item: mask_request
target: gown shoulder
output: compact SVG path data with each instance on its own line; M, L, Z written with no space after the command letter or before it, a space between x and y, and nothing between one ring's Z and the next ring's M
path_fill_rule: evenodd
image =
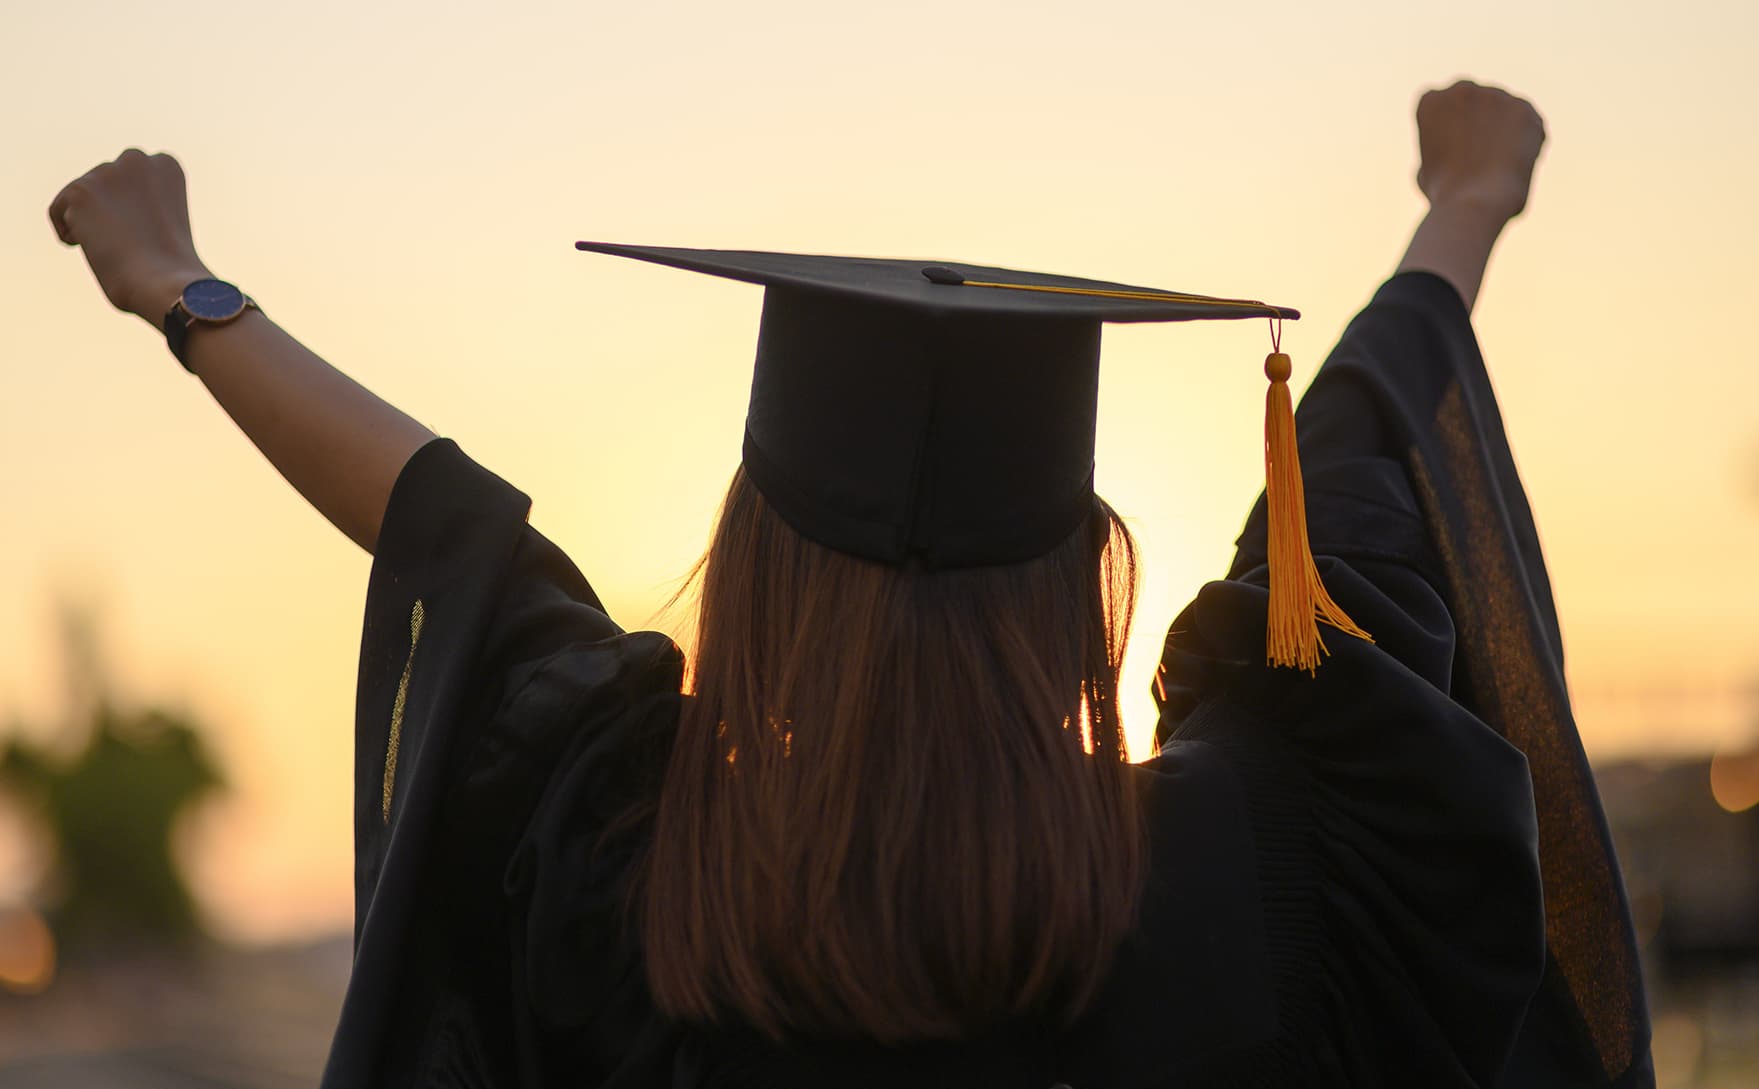
M1333 594L1378 639L1374 645L1333 634L1330 656L1314 676L1264 666L1265 590L1245 580L1211 584L1181 616L1167 642L1160 752L1142 767L1153 792L1186 791L1193 776L1224 780L1236 797L1237 828L1196 820L1176 806L1154 807L1155 877L1174 883L1160 894L1189 907L1190 893L1176 884L1191 848L1163 843L1226 834L1245 842L1238 856L1250 860L1263 960L1244 957L1222 980L1237 989L1240 975L1256 978L1268 1014L1250 1022L1250 1036L1225 1047L1204 1046L1195 1068L1177 1071L1192 1084L1420 1085L1464 1088L1498 1083L1546 966L1546 948L1532 786L1525 756L1398 655L1446 659L1430 642L1446 633L1445 612L1400 614L1381 589L1392 576L1382 571L1374 581L1336 559L1321 562ZM1149 922L1149 941L1190 943L1180 928ZM1227 868L1211 861L1205 879Z
M1258 891L1269 1015L1245 1042L1207 1049L1188 1076L1195 1084L1423 1085L1465 1087L1498 1084L1511 1060L1548 960L1533 775L1524 752L1483 719L1459 688L1460 630L1446 556L1465 546L1425 511L1404 421L1388 404L1447 384L1452 356L1437 345L1471 334L1452 289L1431 275L1395 276L1356 320L1301 403L1302 446L1311 547L1329 593L1374 641L1321 628L1329 654L1314 674L1269 667L1264 659L1268 587L1263 500L1248 519L1229 578L1205 586L1170 626L1154 685L1157 753L1142 769L1163 790L1170 771L1188 772L1196 750L1236 787ZM1190 820L1158 822L1156 841L1203 835Z
M530 499L440 438L419 449L400 473L385 514L368 589L356 723L356 959L323 1084L434 1085L601 1083L641 1060L640 1043L664 1026L652 1014L620 907L644 827L643 804L662 774L680 697L682 658L672 640L657 632L626 632L611 620L591 586L564 552L526 522Z

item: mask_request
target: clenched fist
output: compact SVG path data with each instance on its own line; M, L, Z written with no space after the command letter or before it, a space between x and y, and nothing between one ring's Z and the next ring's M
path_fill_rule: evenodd
M1443 90L1431 90L1422 96L1416 109L1421 163L1416 183L1432 204L1465 207L1510 220L1526 207L1534 168L1546 135L1543 120L1530 102L1500 89L1462 80Z
M117 309L136 314L157 328L188 282L211 275L195 252L190 223L184 174L178 162L168 154L149 155L131 147L113 161L99 165L63 188L49 207L49 217L61 242L80 247L107 298Z

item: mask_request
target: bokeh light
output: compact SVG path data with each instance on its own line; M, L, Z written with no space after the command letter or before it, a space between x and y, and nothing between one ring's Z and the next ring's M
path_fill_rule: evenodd
M1730 813L1739 813L1759 804L1759 750L1733 751L1717 751L1711 761L1709 775L1711 791L1718 805Z
M24 905L0 909L0 988L19 994L34 994L46 989L53 980L56 966L56 945L48 924L38 912Z

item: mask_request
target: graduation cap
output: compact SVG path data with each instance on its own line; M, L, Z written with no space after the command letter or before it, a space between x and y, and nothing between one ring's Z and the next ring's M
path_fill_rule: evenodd
M1229 299L964 263L637 246L581 241L576 248L762 285L765 289L754 376L743 444L743 470L776 512L804 537L840 551L895 566L937 570L1016 563L1047 553L1082 526L1091 510L1102 323L1269 318L1276 349L1282 320L1299 312L1253 300ZM1308 546L1286 355L1275 349L1265 362L1271 388L1267 403L1266 458L1270 521L1271 598L1267 660L1312 671L1323 651L1317 619L1367 639L1324 592Z

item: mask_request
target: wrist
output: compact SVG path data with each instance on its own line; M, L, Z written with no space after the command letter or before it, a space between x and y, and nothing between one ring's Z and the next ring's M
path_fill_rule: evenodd
M190 264L156 270L144 276L135 297L136 305L132 308L135 313L154 327L160 327L165 316L180 299L185 287L194 281L212 277L212 273L202 264Z
M1519 209L1511 211L1504 202L1472 195L1458 195L1431 200L1428 217L1448 222L1460 229L1493 236L1499 234Z
M1443 203L1434 205L1418 226L1398 267L1398 271L1427 271L1439 276L1455 287L1468 311L1473 309L1490 256L1507 220L1474 204Z

